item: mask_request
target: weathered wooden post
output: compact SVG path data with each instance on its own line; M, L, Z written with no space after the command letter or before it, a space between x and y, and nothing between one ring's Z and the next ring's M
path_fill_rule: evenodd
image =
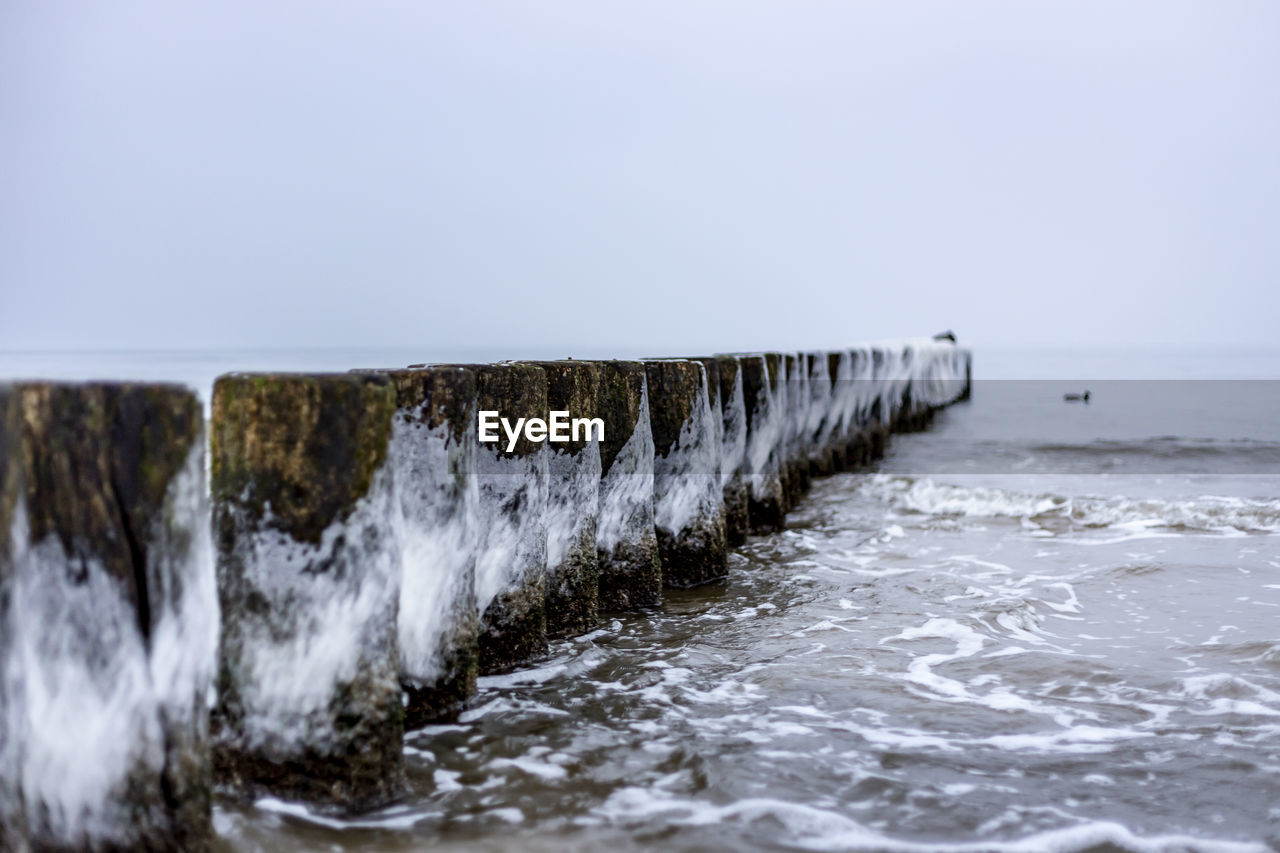
M721 578L727 573L726 535L720 469L719 413L712 414L706 367L699 361L672 359L645 361L650 398L651 418L655 452L654 473L654 519L659 545L665 586L687 588Z
M785 527L785 500L780 472L778 446L782 430L782 417L774 399L770 374L769 360L763 355L744 354L738 357L740 361L747 426L746 462L747 466L749 517L752 533L766 533Z
M728 545L736 545L743 543L750 531L747 473L747 420L743 390L742 366L737 356L717 355L722 421L721 479L726 518L726 532Z
M847 424L857 406L858 383L854 380L851 353L835 351L827 354L828 368L831 384L831 398L827 415L822 428L823 442L830 452L833 472L845 471L852 467L848 454Z
M476 443L477 382L473 371L464 367L438 367L382 371L394 386L396 401L387 462L393 472L402 568L397 625L401 683L405 693L405 728L413 728L458 714L475 691L479 659L479 622L476 598L476 557L479 542Z
M598 413L605 423L605 437L600 449L602 470L597 538L599 565L599 607L602 613L657 606L662 599L662 572L654 521L654 450L645 365L637 361L602 361L602 369Z
M21 757L20 746L26 725L25 691L21 679L3 676L11 669L20 670L10 659L18 642L18 631L13 606L16 567L14 563L15 544L10 537L16 514L25 514L23 503L25 487L20 453L22 421L20 399L10 386L0 386L0 850L20 850L27 845L26 807L22 791Z
M895 402L892 398L887 351L881 346L874 346L869 349L869 362L866 371L869 378L870 394L873 401L870 406L866 426L867 444L866 461L870 462L883 457L888 443Z
M842 453L847 468L854 469L864 466L871 461L873 411L879 392L872 376L871 357L870 350L863 348L855 348L846 354L852 392L847 409L844 447Z
M393 472L387 462L396 394L386 376L355 374L230 374L217 379L214 390L211 444L214 518L223 624L215 731L215 770L222 781L250 795L267 793L348 811L383 805L399 793L403 780L403 715L396 625L402 570Z
M178 386L110 383L21 383L0 387L0 690L0 849L205 850L212 841L207 699L216 660L217 608L205 486L202 410L196 395Z
M808 367L804 353L786 353L785 360L788 435L786 455L791 490L790 503L794 506L810 488L810 478L808 456L808 440L806 430L809 408Z
M480 655L482 673L501 672L547 653L546 607L548 463L545 442L534 441L522 430L511 445L504 434L494 443L479 443L477 466L480 489L481 548L477 558L477 599L481 620ZM528 363L475 365L478 381L478 409L512 420L547 417L547 379L542 367Z
M775 439L772 452L776 459L777 474L781 487L781 497L780 510L782 516L779 529L785 525L785 516L790 510L795 495L791 474L788 452L788 445L792 423L789 416L789 403L787 392L785 355L780 352L765 352L764 356L768 371L769 394L774 415L777 422Z
M546 604L547 631L550 636L576 635L592 630L597 622L599 595L599 562L596 539L600 505L601 465L600 445L605 431L602 418L598 431L589 423L597 418L602 370L600 363L581 361L539 362L547 377L548 411L566 412L565 442L548 436L547 573Z
M824 476L832 473L834 469L832 448L825 438L824 427L832 412L833 397L828 355L824 352L812 352L806 354L808 370L809 408L805 426L805 431L809 445L808 459L811 476Z

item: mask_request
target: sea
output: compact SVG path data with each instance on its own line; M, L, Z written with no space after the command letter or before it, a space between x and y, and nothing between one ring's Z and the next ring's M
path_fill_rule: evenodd
M590 634L554 644L549 657L513 674L481 678L479 695L457 722L413 731L405 738L410 790L402 801L379 812L344 819L273 799L216 805L217 848L228 851L381 850L1253 851L1280 848L1280 350L975 349L972 399L940 412L928 431L895 436L885 457L864 470L818 479L780 533L754 537L732 553L728 580L689 591L671 591L659 610L608 618ZM599 357L596 352L431 353L409 350L0 353L0 377L164 379L192 384L206 399L213 376L233 369L322 370L515 357ZM1089 391L1088 403L1063 399Z

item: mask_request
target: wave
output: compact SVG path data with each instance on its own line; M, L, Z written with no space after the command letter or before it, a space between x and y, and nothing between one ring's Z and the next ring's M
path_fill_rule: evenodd
M1028 451L1046 453L1119 455L1162 458L1176 457L1180 458L1197 457L1205 458L1244 457L1273 462L1280 462L1280 442L1242 438L1236 439L1194 438L1175 436L1158 436L1150 438L1133 440L1098 439L1085 443L1060 443L1056 442L1034 443L1025 446Z
M1107 469L1166 471L1176 470L1188 473L1225 474L1259 474L1280 469L1280 442L1260 441L1250 438L1185 438L1178 435L1158 435L1154 438L1124 439L1098 438L1091 442L1077 443L1044 442L1026 444L1017 449L1039 458L1044 466L1066 461L1072 464L1100 464Z
M1071 853L1109 848L1134 853L1173 853L1177 851L1214 851L1222 853L1264 853L1269 848L1263 843L1172 834L1155 836L1139 834L1117 822L1081 820L1073 825L1044 830L1015 839L975 839L968 841L932 842L895 838L843 814L810 805L763 797L742 799L726 805L716 805L648 789L632 787L616 790L597 812L606 819L626 825L646 825L657 817L679 826L708 827L731 827L756 834L781 827L786 838L785 848L818 851L877 851L881 853Z
M930 479L878 474L866 478L860 485L861 494L886 503L900 511L936 517L997 518L1023 519L1041 526L1092 528L1120 527L1159 528L1180 531L1199 531L1223 533L1280 533L1280 500L1268 500L1207 496L1175 501L1150 498L1102 497L1069 497L1050 493L1030 494L996 488L959 486L934 482Z
M1206 438L1165 435L1138 439L1098 439L1077 442L1071 441L998 439L966 440L958 445L943 438L935 440L935 452L914 452L908 464L927 464L937 466L933 470L968 474L986 467L993 471L1085 473L1256 474L1280 474L1280 441L1240 438L1236 439ZM917 468L917 472L926 473L927 469Z

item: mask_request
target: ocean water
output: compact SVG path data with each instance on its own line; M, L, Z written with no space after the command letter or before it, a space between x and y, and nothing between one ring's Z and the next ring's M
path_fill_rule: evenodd
M820 479L780 533L754 538L733 554L727 581L690 591L669 591L662 610L611 618L592 634L555 644L548 659L525 671L482 679L480 694L458 723L414 731L406 738L410 791L404 801L382 812L341 820L278 801L219 805L214 818L225 850L996 850L1275 850L1280 844L1280 380L1280 356L1273 352L988 352L976 350L974 398L941 413L929 432L895 436L888 455L866 471ZM0 361L0 373L33 375L10 354ZM1063 394L1088 388L1090 403L1064 403ZM293 365L330 367L300 354ZM69 357L52 365L76 376Z

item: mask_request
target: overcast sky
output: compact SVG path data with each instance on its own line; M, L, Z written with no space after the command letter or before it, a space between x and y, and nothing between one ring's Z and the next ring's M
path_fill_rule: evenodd
M1280 2L1254 2L692 2L359 2L77 3L0 1L0 348L448 345L493 347L559 344L668 351L818 346L955 328L964 343L983 344L1274 344L1280 311Z

